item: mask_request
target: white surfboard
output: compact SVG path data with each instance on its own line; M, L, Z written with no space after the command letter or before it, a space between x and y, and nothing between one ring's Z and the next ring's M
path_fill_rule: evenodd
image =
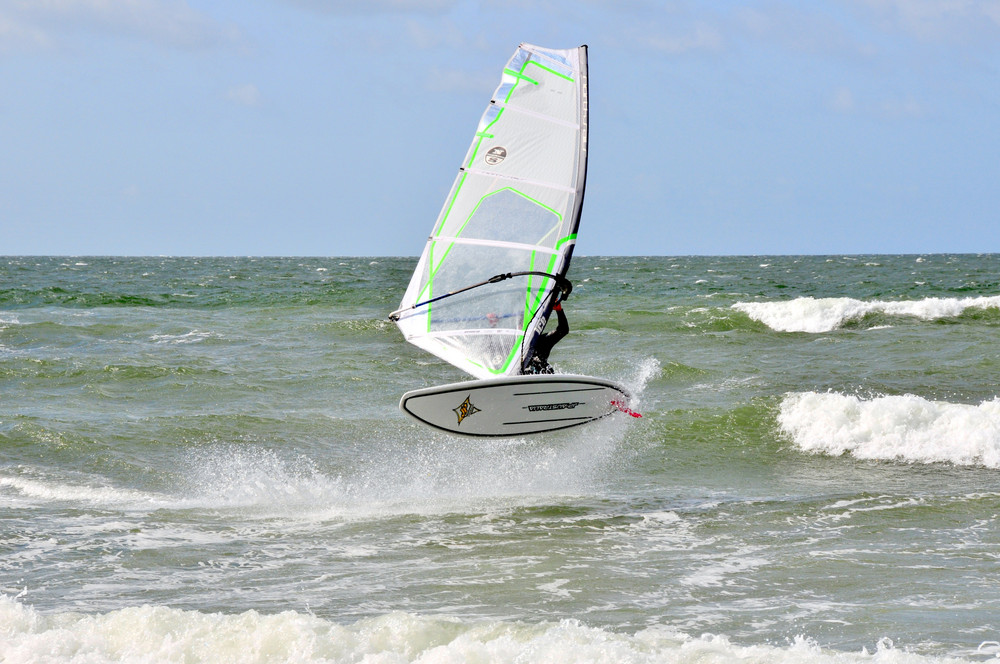
M403 395L399 405L402 411L424 424L449 433L467 436L506 437L528 435L583 425L622 411L626 412L630 396L624 388L608 380L583 376L582 375L527 375L456 383L410 391Z

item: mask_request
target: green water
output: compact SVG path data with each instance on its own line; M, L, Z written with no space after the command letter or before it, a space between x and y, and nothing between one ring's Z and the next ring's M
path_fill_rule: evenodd
M619 418L533 440L480 441L454 438L419 427L396 410L399 395L410 389L464 379L461 373L405 343L386 315L399 304L414 258L0 258L0 585L7 613L26 609L48 616L123 616L130 606L179 610L182 625L211 614L317 617L337 626L408 615L407 630L441 617L461 631L484 621L548 626L567 619L638 644L656 627L697 638L706 633L724 635L729 648L763 645L777 648L763 659L792 658L797 636L834 651L887 648L930 657L993 658L1000 635L1000 386L1000 256L576 258L570 273L576 287L566 305L572 331L550 358L560 371L618 379L636 393L643 419Z

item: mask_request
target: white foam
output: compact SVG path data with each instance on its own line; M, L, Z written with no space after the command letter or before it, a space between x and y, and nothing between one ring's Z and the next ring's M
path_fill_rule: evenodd
M108 486L96 486L89 484L80 484L44 479L35 479L19 476L0 477L0 488L15 492L18 496L43 502L69 502L103 506L146 508L157 508L170 504L170 499L164 496Z
M748 555L753 550L748 550L732 556L725 556L707 563L698 565L679 581L683 585L697 587L717 587L722 586L734 575L744 575L751 576L756 569L768 565L771 561L760 556Z
M923 655L895 649L887 638L877 642L873 652L838 652L825 649L809 638L797 637L787 646L736 644L724 636L706 635L694 638L660 624L632 633L587 626L576 620L542 623L477 620L393 613L342 625L311 615L288 611L270 616L253 611L232 615L181 610L160 606L131 607L102 614L59 613L45 615L7 596L0 596L0 649L6 662L70 662L88 664L147 662L290 662L366 662L374 664L483 662L487 663L528 662L565 663L614 662L623 664L745 662L765 664L927 664L975 661Z
M884 396L868 399L832 392L824 393L806 392L786 394L781 404L778 419L781 430L805 451L838 455L846 453L861 459L896 460L926 463L945 462L961 465L981 465L991 468L1000 468L1000 398L973 405L928 400L914 395Z
M206 331L193 330L183 334L161 334L153 335L149 338L155 343L164 344L176 344L197 343L210 338L219 338L219 335Z
M895 316L911 316L926 320L933 320L961 315L965 310L972 308L1000 308L1000 296L984 296L971 298L928 298L912 301L864 301L851 298L823 298L803 297L788 301L770 302L739 302L731 306L778 332L797 332L822 333L837 329L847 322L872 313L879 313Z

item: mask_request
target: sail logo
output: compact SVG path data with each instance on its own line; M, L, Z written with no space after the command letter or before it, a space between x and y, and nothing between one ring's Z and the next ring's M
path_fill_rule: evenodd
M454 409L453 410L456 414L458 418L458 424L460 425L465 418L481 411L480 409L473 405L470 400L471 395L466 397L463 403Z
M507 152L504 147L496 146L487 151L485 158L486 163L492 166L495 166L501 163L507 156Z

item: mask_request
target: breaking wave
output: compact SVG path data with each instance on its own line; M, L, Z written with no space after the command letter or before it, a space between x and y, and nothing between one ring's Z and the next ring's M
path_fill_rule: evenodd
M911 301L864 301L851 298L823 298L803 297L788 301L772 302L738 302L731 307L779 332L798 332L821 333L841 328L847 321L858 320L870 314L916 317L925 320L934 320L962 315L967 309L976 308L985 309L1000 308L1000 295L964 298L929 298Z
M576 620L532 624L512 621L481 621L392 613L341 625L313 615L288 611L271 615L250 611L238 614L205 613L159 606L130 607L103 614L65 613L46 615L8 596L0 596L0 649L6 662L223 662L379 662L384 664L466 662L500 663L511 662L598 662L641 663L729 662L845 664L914 664L973 661L916 654L895 648L887 638L860 652L849 653L826 650L810 639L796 636L787 646L734 644L725 636L705 635L693 638L666 626L651 626L632 634L587 626Z
M945 462L960 465L980 465L991 468L1000 468L1000 398L973 405L933 401L914 395L884 396L867 399L836 393L803 392L786 395L781 403L778 418L780 429L805 451L835 455L848 453L859 459L890 460L925 463Z

